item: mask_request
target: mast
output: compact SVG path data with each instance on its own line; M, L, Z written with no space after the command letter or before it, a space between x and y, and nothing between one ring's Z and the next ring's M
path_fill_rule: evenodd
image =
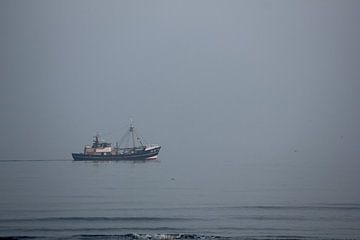
M130 119L130 126L123 136L121 138L118 144L119 149L120 147L124 142L126 144L127 142L127 145L125 145L125 148L131 148L144 147L144 140L139 133L136 127L135 127L132 119Z
M133 148L135 148L136 147L135 140L134 128L133 124L133 120L131 118L130 122L131 120L130 125L130 130L129 130L132 136Z

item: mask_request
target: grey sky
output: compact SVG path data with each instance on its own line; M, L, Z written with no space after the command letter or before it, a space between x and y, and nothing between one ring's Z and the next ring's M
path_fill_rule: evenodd
M334 164L347 162L359 167L360 145L360 27L360 1L0 1L0 145L1 159L69 159L72 151L80 151L97 130L105 133L105 138L115 141L120 138L129 118L133 117L146 139L164 146L161 157L168 160L181 149L193 159L219 158L226 159L286 160L303 159L332 162Z

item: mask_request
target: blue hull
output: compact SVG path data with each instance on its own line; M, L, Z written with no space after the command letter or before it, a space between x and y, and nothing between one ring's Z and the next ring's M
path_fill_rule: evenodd
M108 155L89 155L81 153L72 153L73 160L76 161L112 161L133 160L151 160L158 155L159 151L160 151L160 147L148 151L144 150L145 151L129 154Z

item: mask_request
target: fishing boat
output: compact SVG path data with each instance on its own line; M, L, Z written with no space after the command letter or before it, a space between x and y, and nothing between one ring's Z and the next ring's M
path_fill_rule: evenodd
M93 141L92 145L85 145L83 153L72 153L73 161L110 161L133 160L152 160L157 159L161 146L156 144L146 144L131 121L130 126L119 142L114 146L110 143L101 140L100 135L96 134ZM127 144L123 147L120 147L124 144Z

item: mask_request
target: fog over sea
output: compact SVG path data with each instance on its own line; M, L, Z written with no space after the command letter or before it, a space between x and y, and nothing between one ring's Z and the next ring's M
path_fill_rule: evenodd
M186 1L80 0L46 1L0 0L0 237L47 239L210 239L218 238L255 239L360 239L360 6L360 1L234 0L215 1L209 0ZM130 117L147 143L161 145L159 160L143 162L74 162L70 153L81 152L97 132L107 141L116 143L128 127Z

